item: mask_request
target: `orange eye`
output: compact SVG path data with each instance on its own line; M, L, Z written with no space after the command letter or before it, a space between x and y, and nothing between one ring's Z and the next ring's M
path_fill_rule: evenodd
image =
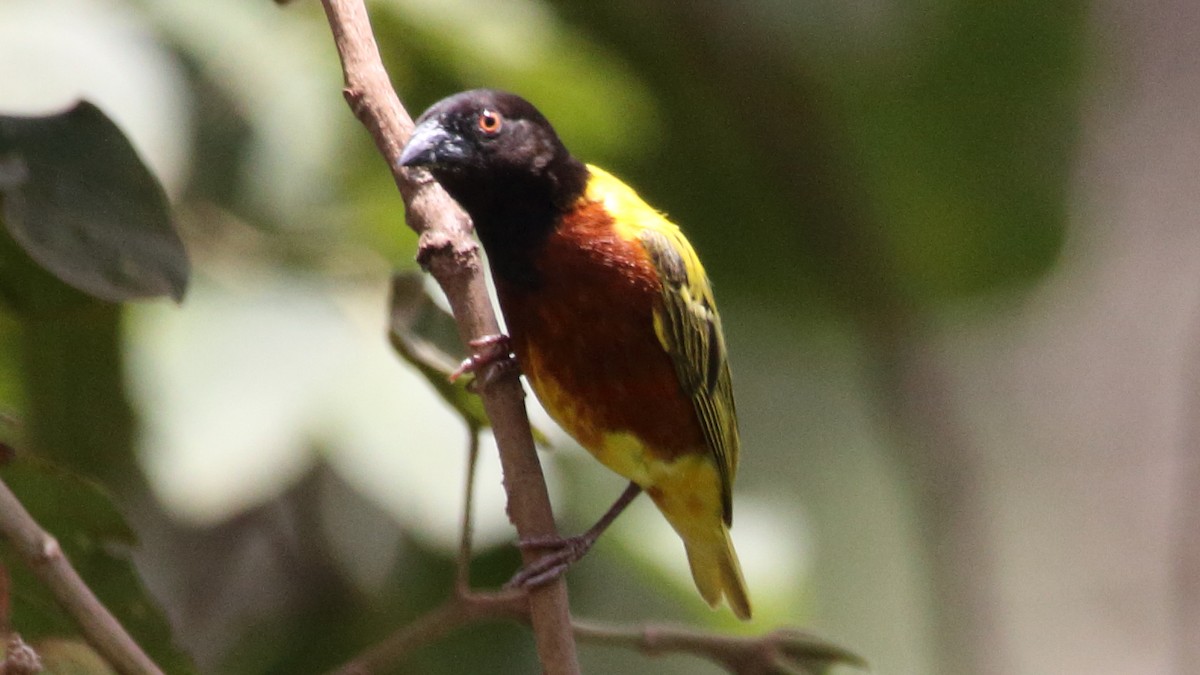
M502 124L502 118L498 112L491 110L485 110L479 114L477 121L477 125L480 131L489 136L493 136L500 132Z

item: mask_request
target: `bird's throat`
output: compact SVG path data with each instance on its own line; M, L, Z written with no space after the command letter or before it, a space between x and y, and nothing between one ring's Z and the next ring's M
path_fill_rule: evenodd
M488 255L493 274L508 283L522 287L535 287L543 282L536 261L545 241L556 229L562 217L577 201L584 192L587 182L587 168L572 159L535 176L525 174L509 175L493 174L486 181L467 181L457 176L438 179L471 217L478 235Z
M539 209L520 212L486 212L477 217L472 214L476 230L487 254L493 274L506 283L521 287L531 288L540 285L543 281L536 262L547 238L554 232L559 215L552 211Z

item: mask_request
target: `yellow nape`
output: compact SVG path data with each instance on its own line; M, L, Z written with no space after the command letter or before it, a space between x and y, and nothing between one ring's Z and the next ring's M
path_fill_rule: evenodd
M658 211L642 200L635 191L619 179L602 169L589 164L590 177L584 197L588 201L602 203L607 211L613 218L615 230L620 237L630 241L637 240L643 231L648 229L661 232L670 236L680 236L679 228Z
M655 232L662 235L668 242L671 250L683 261L688 277L687 290L691 299L704 300L710 308L714 304L706 272L695 251L679 227L640 198L634 190L617 178L600 168L589 164L590 179L583 200L601 203L613 219L613 229L620 238L645 245L644 236L647 232Z

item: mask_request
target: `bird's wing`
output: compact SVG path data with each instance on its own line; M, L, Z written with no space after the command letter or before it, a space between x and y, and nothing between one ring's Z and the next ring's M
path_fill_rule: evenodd
M646 250L662 282L663 308L655 313L655 330L659 340L672 359L681 385L691 398L707 444L713 455L721 478L723 515L727 526L732 524L732 483L738 463L739 440L731 377L720 319L707 277L692 247L678 229L671 225L667 227L648 227L639 232L639 239Z

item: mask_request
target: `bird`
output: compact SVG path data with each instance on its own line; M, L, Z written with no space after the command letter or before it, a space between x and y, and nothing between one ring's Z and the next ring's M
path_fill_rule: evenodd
M747 621L752 613L747 587L731 537L733 485L737 469L740 443L727 348L710 281L694 249L679 228L613 174L573 157L543 113L519 95L492 89L475 89L454 94L432 105L418 119L397 163L405 168L426 170L469 215L487 257L508 336L489 336L471 345L480 349L464 363L464 370L512 357L547 413L592 456L631 483L597 524L578 537L518 542L524 547L555 549L513 577L525 586L547 582L580 558L632 500L645 491L683 542L693 579L702 598L715 610L724 600L736 616Z

